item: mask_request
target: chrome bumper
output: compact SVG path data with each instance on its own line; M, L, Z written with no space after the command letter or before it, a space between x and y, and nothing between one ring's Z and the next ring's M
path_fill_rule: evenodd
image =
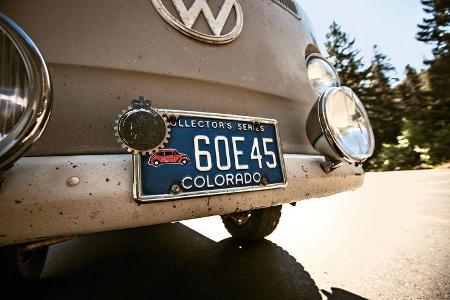
M0 245L5 245L21 243L58 236L73 235L171 222L186 219L225 214L238 211L271 206L311 198L321 197L357 188L363 183L363 169L347 164L326 175L319 165L325 160L320 156L285 154L285 159L288 181L287 187L280 189L230 194L146 204L139 204L134 201L132 195L133 179L132 156L120 155L110 155L57 156L47 157L26 157L21 159L9 170L4 175L4 181L0 189ZM76 176L80 181L72 180L68 179Z

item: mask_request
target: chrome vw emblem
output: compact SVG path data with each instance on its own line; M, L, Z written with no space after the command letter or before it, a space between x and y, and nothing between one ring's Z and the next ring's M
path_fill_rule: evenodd
M224 0L216 17L214 15L206 0L195 0L191 6L187 8L183 0L171 0L172 3L168 0L166 5L173 5L180 18L174 17L162 2L164 0L151 0L154 6L162 17L172 26L186 35L204 42L216 44L222 44L230 42L237 38L242 30L243 22L243 15L241 6L237 0ZM197 20L202 12L211 31L212 32L201 32L193 28ZM228 20L233 9L235 12L235 20L229 20L234 22L234 26L229 32L223 33L224 26Z

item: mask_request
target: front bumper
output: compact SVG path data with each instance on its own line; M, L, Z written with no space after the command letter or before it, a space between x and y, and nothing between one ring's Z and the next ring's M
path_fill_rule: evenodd
M320 165L325 159L321 156L288 154L284 156L288 181L287 187L273 190L230 194L146 204L137 204L132 197L133 178L132 157L126 154L115 155L100 155L25 157L19 160L16 165L4 174L4 181L0 190L0 246L28 242L58 236L63 236L165 223L186 219L217 215L292 202L310 198L321 197L357 188L363 183L363 168L347 164L326 175ZM72 176L78 177L80 182L72 187L67 181Z

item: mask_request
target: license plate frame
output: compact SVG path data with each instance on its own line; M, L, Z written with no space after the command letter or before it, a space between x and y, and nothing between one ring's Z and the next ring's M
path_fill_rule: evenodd
M201 118L228 121L249 123L273 126L276 140L276 148L278 155L279 168L281 168L282 180L279 182L248 186L244 186L194 191L181 192L176 194L170 193L151 195L143 193L142 170L143 155L139 153L132 154L133 170L133 197L136 202L141 203L147 203L169 201L198 197L247 192L267 190L279 188L283 188L287 186L287 178L283 152L282 150L278 122L274 119L255 117L227 114L201 112L163 109L158 109L158 112L165 117L173 115L180 117Z

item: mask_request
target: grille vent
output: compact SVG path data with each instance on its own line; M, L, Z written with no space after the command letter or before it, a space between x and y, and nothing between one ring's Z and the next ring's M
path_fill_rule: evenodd
M271 0L280 6L285 9L299 19L300 19L300 15L299 15L297 7L293 0Z

